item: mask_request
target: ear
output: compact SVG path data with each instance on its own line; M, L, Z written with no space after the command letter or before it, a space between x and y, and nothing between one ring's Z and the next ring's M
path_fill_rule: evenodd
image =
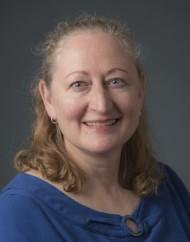
M44 80L40 80L38 87L39 91L40 94L43 101L44 105L49 117L55 119L56 119L56 117L53 104L52 101L52 97L50 89L47 86L47 85Z

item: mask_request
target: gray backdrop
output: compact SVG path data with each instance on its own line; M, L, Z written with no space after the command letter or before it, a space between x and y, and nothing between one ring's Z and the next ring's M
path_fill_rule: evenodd
M64 0L42 1L0 1L0 111L1 118L0 123L0 187L4 186L16 172L13 167L12 160L16 152L26 141L30 134L32 115L30 91L30 86L38 65L38 60L33 54L33 49L55 25L59 20L77 15L83 11L94 13L111 17L116 17L128 23L136 38L141 45L144 53L144 65L149 77L147 105L154 144L155 153L160 160L170 165L181 177L190 190L190 179L189 175L190 163L189 154L190 144L189 146L190 131L189 127L190 121L190 100L189 96L190 92L190 46L190 1L186 0L162 0L156 1L152 0L108 1L89 0L83 1L68 1Z

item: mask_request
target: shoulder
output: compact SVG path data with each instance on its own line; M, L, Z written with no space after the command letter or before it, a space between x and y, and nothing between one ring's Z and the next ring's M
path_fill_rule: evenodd
M27 242L30 236L38 228L35 228L34 218L36 209L36 205L35 204L31 199L21 195L16 194L12 194L2 193L0 196L0 241L13 242L19 241L20 242Z
M6 215L5 218L5 219L10 217L9 216L10 214L13 219L13 216L18 215L19 218L23 218L31 213L31 208L33 208L37 206L34 201L30 197L17 193L11 193L3 192L0 196L0 212L1 214L0 219L0 223L3 219L3 215ZM22 214L21 212L22 210Z
M161 168L164 174L166 181L170 187L174 189L175 190L179 191L183 191L186 195L189 195L189 193L184 183L180 177L179 176L174 169L173 169L168 165L161 163Z
M40 237L42 236L39 231L41 226L42 222L45 218L43 214L43 209L41 203L32 195L32 191L29 183L24 180L19 178L14 179L4 188L0 194L0 241L13 242L24 242L33 241L34 234L36 234L36 238L38 241L38 234ZM21 186L21 182L23 185Z
M17 176L11 180L5 188L1 191L0 196L0 215L1 213L0 220L1 223L3 219L4 220L9 219L10 215L13 220L15 219L13 218L17 218L18 221L22 219L24 219L30 215L35 214L34 210L32 209L35 208L35 210L38 206L38 203L33 195L33 191L32 191L30 183L27 183L26 179L25 181L22 176Z
M163 175L164 173L164 178L163 183L161 187L163 188L162 191L163 192L169 197L170 197L170 200L174 203L176 208L184 207L182 208L186 211L190 219L190 194L188 190L182 180L174 170L169 166L165 164L161 163L161 168Z

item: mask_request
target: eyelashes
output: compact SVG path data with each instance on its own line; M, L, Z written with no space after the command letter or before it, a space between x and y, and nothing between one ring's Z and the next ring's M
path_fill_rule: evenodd
M76 81L71 84L70 87L71 88L74 90L78 91L82 90L81 91L87 88L90 84L89 82L80 80L78 81Z
M125 79L119 78L111 78L111 79L104 81L103 84L104 86L110 88L108 87L113 88L122 88L127 86L128 84L128 83ZM91 82L82 80L77 80L79 81L73 81L75 82L71 83L70 88L74 90L75 91L82 91L88 89L92 84Z
M126 86L127 85L127 81L121 78L115 78L111 79L107 81L109 86L116 88L120 88Z

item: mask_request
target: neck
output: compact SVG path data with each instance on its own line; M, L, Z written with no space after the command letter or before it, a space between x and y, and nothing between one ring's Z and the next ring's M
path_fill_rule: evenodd
M100 188L101 189L106 190L117 187L119 186L118 181L118 176L120 161L120 156L121 152L120 150L109 152L111 153L104 154L106 153L100 154L90 154L83 152L79 152L75 150L73 151L72 149L72 152L68 152L73 155L71 156L74 161L79 168L84 172L85 176L85 180L84 189L88 189L88 187L91 191L94 189Z
M116 152L109 155L98 155L94 156L85 154L78 155L75 151L74 153L73 154L77 155L72 157L75 161L77 165L85 174L85 178L82 191L78 194L71 193L69 192L65 192L68 196L81 203L82 204L99 211L119 214L123 215L127 214L131 214L139 204L140 198L135 194L131 191L125 189L120 186L118 182L118 175L120 159L120 152ZM26 173L34 175L42 179L51 184L63 192L62 188L62 184L52 182L46 179L37 171L32 170Z
M104 154L100 155L90 155L82 153L78 154L76 152L72 152L72 154L77 155L72 157L75 162L80 169L85 173L85 180L83 184L83 189L79 194L65 193L69 196L82 204L99 211L118 214L124 215L132 213L138 205L140 200L138 196L131 191L121 187L118 181L118 176L120 161L120 156L121 152L114 152L108 155Z

